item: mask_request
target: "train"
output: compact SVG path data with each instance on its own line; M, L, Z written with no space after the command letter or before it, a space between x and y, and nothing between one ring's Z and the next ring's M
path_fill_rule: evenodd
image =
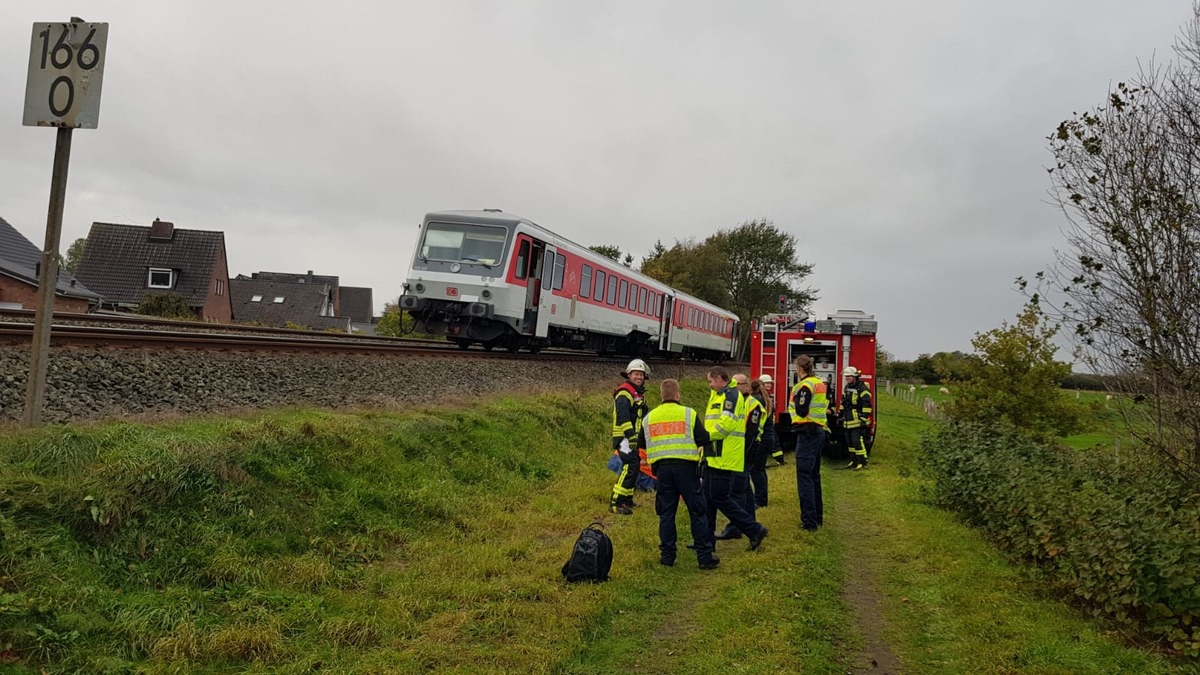
M525 218L498 209L435 211L425 215L398 305L413 317L415 330L449 339L465 349L475 345L536 353L544 348L570 348L610 355L720 361L734 356L737 347L738 317L734 313L684 293L561 236Z

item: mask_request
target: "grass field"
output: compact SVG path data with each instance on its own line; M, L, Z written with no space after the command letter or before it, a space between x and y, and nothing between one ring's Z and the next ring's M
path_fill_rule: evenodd
M1194 666L1167 660L1065 607L971 531L925 501L912 452L927 421L916 406L883 395L877 446L867 472L824 470L827 526L814 534L799 530L793 465L770 469L771 504L759 514L771 532L759 552L747 551L744 541L719 542L720 569L702 572L683 548L675 568L659 566L652 495L640 495L633 517L608 515L608 396L564 393L450 405L406 413L297 411L151 425L117 423L16 433L0 439L0 666L14 672L520 672L525 673L846 672L893 659L904 672L1172 672ZM604 584L565 585L558 573L579 530L594 519L605 522L617 548L612 580ZM684 402L703 403L703 383L687 383Z

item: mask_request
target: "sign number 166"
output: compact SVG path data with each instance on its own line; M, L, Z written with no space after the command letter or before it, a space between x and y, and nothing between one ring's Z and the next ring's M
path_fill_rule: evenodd
M35 23L30 56L24 124L34 126L80 127L95 128L97 122L104 56L108 30L108 23L77 23Z

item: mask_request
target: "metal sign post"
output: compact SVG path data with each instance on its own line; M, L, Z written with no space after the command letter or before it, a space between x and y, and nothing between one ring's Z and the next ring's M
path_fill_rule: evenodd
M41 258L33 340L28 379L24 422L31 426L41 424L55 293L58 277L58 257L73 128L97 128L108 28L108 23L87 23L74 16L70 23L34 23L33 28L23 123L27 126L56 127L57 134L44 249Z

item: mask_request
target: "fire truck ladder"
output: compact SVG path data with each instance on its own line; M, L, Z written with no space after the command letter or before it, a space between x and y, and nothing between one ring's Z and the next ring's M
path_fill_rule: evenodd
M775 324L766 324L762 326L761 347L762 356L761 361L762 374L770 375L774 381L779 382L776 372L777 362L776 358L778 326ZM786 381L782 384L786 386Z

